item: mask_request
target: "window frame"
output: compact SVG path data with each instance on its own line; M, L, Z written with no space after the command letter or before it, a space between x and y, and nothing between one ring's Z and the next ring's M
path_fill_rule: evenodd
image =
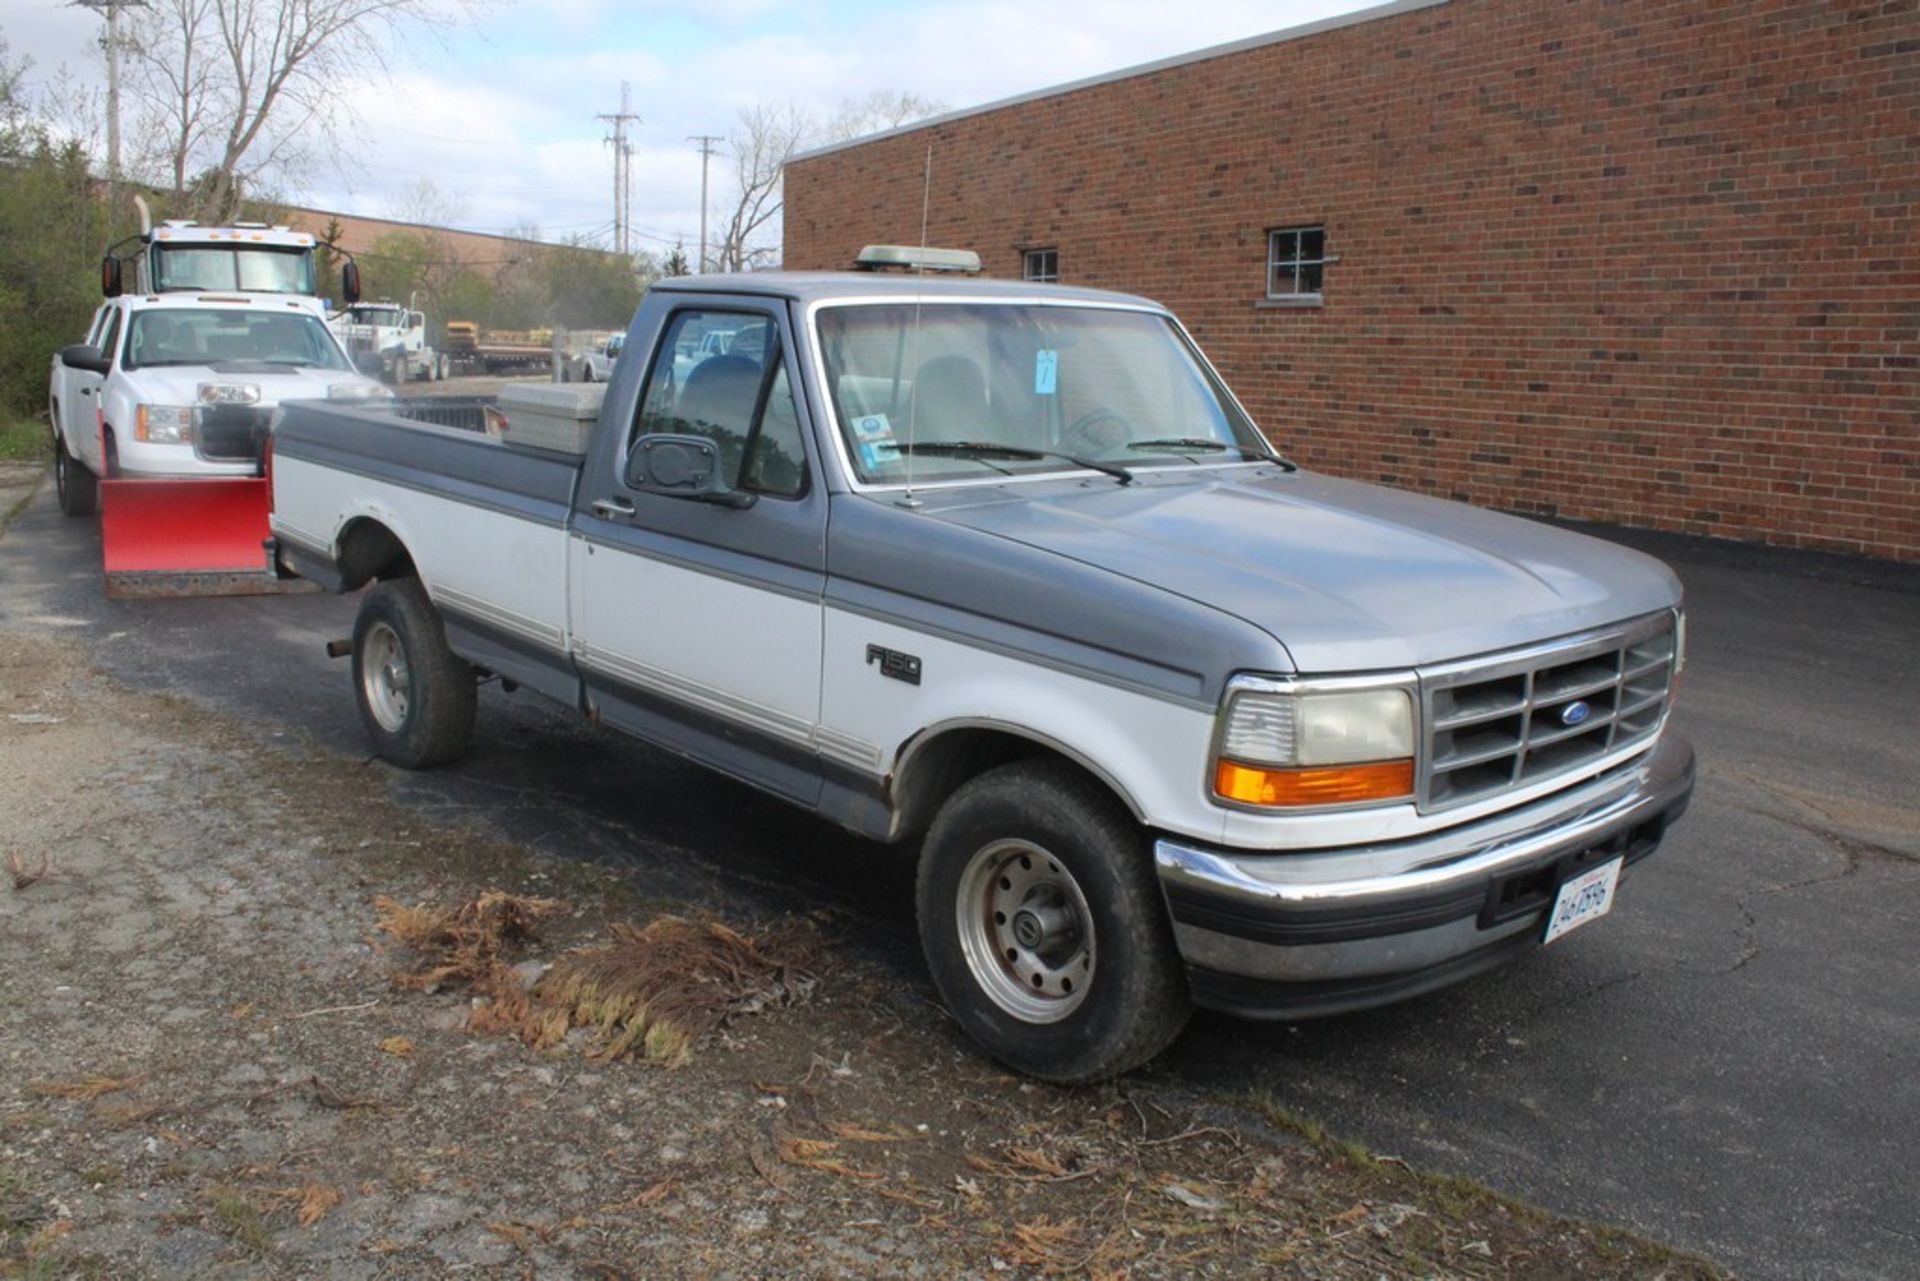
M775 313L751 308L737 309L691 301L673 307L660 322L659 338L641 382L619 469L623 487L628 464L639 441L648 433L642 430L649 396L663 361L671 373L676 345L676 326L689 314L735 318L747 323L765 323L769 330L767 346L748 430L743 438L738 472L728 480L735 489L766 499L797 503L806 499L812 490L813 472L807 448L805 419L801 415L795 372L787 363L791 346ZM799 451L800 481L793 493L745 484L754 448L762 435L774 388L784 372L789 398L793 404ZM676 403L681 389L676 383Z
M1338 261L1338 256L1327 251L1327 225L1322 221L1269 227L1266 232L1266 253L1263 303L1273 306L1318 306L1323 304L1327 267ZM1319 267L1319 288L1309 291L1298 288L1303 267ZM1304 254L1303 237L1310 233L1319 233L1321 250L1317 256L1309 257ZM1276 271L1286 269L1296 287L1286 292L1275 291ZM1279 251L1286 237L1291 237L1292 254L1283 256Z
M1036 246L1022 249L1022 280L1029 283L1060 284L1059 253L1057 246ZM1032 268L1036 258L1050 258L1052 269L1050 274L1033 272Z

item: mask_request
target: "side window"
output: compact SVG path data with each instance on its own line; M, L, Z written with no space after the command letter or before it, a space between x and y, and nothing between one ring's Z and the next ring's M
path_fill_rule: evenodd
M114 359L120 332L122 310L114 307L110 313L106 328L97 345L102 354L110 360Z
M85 343L98 347L103 328L116 309L108 306L104 306L97 309L86 336Z
M691 309L674 315L649 371L629 448L641 434L699 435L713 441L735 487L779 497L798 497L806 488L806 465L797 412L785 370L777 325L770 316Z

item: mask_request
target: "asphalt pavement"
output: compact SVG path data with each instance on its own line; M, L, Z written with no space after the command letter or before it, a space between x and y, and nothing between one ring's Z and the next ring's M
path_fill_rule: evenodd
M1502 970L1391 1010L1272 1026L1203 1015L1146 1078L1166 1088L1239 1098L1258 1090L1379 1152L1472 1178L1557 1211L1625 1225L1713 1256L1748 1278L1888 1278L1920 1275L1913 1153L1920 1148L1920 799L1914 731L1920 720L1920 571L1841 559L1623 534L1664 554L1687 582L1691 648L1674 721L1697 745L1703 770L1692 809L1660 851L1624 883L1612 916ZM411 775L368 761L368 781L432 820L462 820L553 853L619 866L660 903L744 914L832 909L850 945L897 975L903 991L931 994L914 941L909 861L667 755L584 724L566 708L486 686L472 755L451 768ZM117 679L234 713L268 741L294 738L355 759L367 757L343 662L326 658L324 642L349 635L355 601L319 595L109 602L100 594L97 527L60 516L48 484L0 538L0 625L66 635Z

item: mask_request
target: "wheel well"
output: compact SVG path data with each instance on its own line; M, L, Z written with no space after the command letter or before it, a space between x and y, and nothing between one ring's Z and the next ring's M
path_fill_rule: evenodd
M394 533L378 520L364 517L351 521L341 535L338 561L343 591L352 591L375 579L391 579L417 576L417 571L404 545Z
M971 779L1006 764L1024 760L1059 760L1113 796L1136 819L1144 820L1139 808L1115 782L1072 752L1052 743L1006 729L968 726L938 730L925 737L911 740L904 750L891 788L896 837L906 839L923 834L946 799Z

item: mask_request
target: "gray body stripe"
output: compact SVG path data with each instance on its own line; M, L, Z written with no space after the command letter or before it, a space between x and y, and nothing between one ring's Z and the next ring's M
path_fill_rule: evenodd
M502 608L454 589L439 587L432 592L437 604L453 609L510 634L547 647L558 656L564 656L563 635L562 629Z
M577 659L581 667L614 677L636 688L667 696L710 713L718 714L768 735L811 748L811 725L804 720L736 697L702 683L691 681L589 645L583 647Z
M632 539L615 540L574 529L574 534L592 546L619 553L634 555L796 599L817 603L822 597L822 575L817 571L790 566L634 526Z
M827 603L829 607L1035 665L1184 708L1213 714L1218 704L1203 697L1185 697L1168 691L1163 685L1140 679L1129 679L1115 670L1113 659L1099 666L1086 658L1091 647L1041 633L957 613L908 596L865 585L829 579Z

